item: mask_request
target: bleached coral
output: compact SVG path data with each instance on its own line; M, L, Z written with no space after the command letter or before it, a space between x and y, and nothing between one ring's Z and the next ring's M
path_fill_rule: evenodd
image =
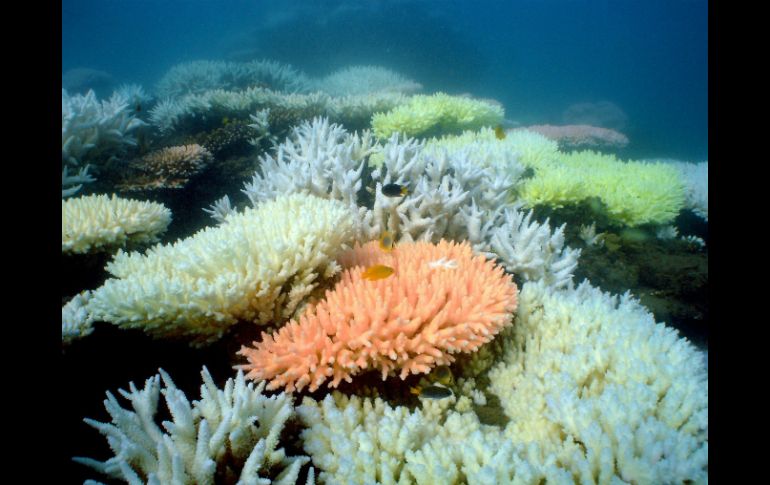
M476 250L498 257L507 270L519 275L525 280L540 280L553 287L562 287L570 284L582 250L565 246L564 224L552 232L548 220L542 223L532 220L532 211L524 212L513 206L505 207L491 213L484 214L474 204L460 210L460 215L468 231L468 239Z
M277 136L270 134L270 126L268 118L270 111L269 107L256 112L256 114L249 115L253 123L248 125L251 128L255 130L257 136L249 140L250 145L258 146L263 139L267 139L271 144L277 143Z
M421 89L422 85L406 78L391 70L380 66L363 65L359 66L350 66L335 72L315 82L316 89L323 91L335 96L367 94L377 92L413 93Z
M264 324L290 317L324 279L335 275L340 269L334 258L352 242L355 230L355 218L344 204L298 193L281 197L227 217L219 226L205 228L189 238L167 245L156 245L144 254L119 251L107 268L113 277L95 291L88 310L99 319L129 328L140 328L157 337L190 337L194 345L209 343L219 338L235 321L244 320Z
M411 374L428 373L432 368L453 362L456 354L474 352L510 323L516 304L516 287L509 275L493 262L480 255L474 255L469 245L446 242L401 244L386 254L375 241L340 255L340 261L345 269L339 282L321 301L307 308L297 321L292 321L271 335L264 333L254 348L242 347L239 353L248 359L248 363L238 367L248 371L247 378L270 381L268 389L283 387L290 392L308 387L311 392L328 380L328 387L337 387L342 380L350 382L354 376L368 369L380 371L383 380L390 375L399 375L402 380ZM394 270L393 276L374 282L363 278L364 268L383 263ZM448 261L455 264L431 265L437 261Z
M62 344L68 344L77 339L90 335L93 331L92 325L93 319L86 309L86 305L91 297L91 291L84 291L74 297L62 307Z
M171 213L166 207L157 203L120 198L113 194L111 198L106 195L92 195L62 200L62 252L82 254L100 250L110 250L127 244L147 244L156 242L159 235L165 232L171 220Z
M604 233L596 233L596 227L594 222L590 225L580 225L578 235L581 240L583 240L586 246L591 246L596 245L600 247L604 244ZM657 236L660 237L660 232Z
M393 133L398 132L406 136L426 136L434 130L463 132L463 130L476 129L486 126L493 126L503 121L504 111L500 105L486 101L459 96L451 96L440 92L432 95L415 95L406 103L386 113L376 113L372 118L371 124L373 132L380 138L389 138Z
M293 129L290 137L277 147L275 156L267 154L260 158L260 170L254 174L251 183L247 184L242 192L247 195L253 206L261 201L270 200L281 194L302 192L320 197L342 201L352 208L357 208L357 194L361 187L361 178L366 156L373 150L373 140L369 132L350 135L339 125L329 123L327 119L316 118L311 122L305 122Z
M173 98L192 93L196 94L215 89L242 89L263 83L268 85L271 89L290 92L305 91L310 87L310 80L302 73L290 66L267 60L258 60L242 63L237 62L200 60L182 63L173 66L158 83L156 90L159 96L165 98Z
M495 427L481 424L474 413L449 410L435 402L423 401L430 409L417 409L413 411L401 406L393 407L381 400L347 396L334 392L319 402L306 397L296 411L307 428L301 435L305 449L310 455L315 466L320 469L319 480L325 483L412 483L423 485L468 483L490 485L505 483L537 484L554 465L531 463L526 459L526 449L518 449ZM565 483L569 475L562 471L561 477L553 473L549 476L561 478L557 483Z
M104 405L113 420L110 424L89 419L84 420L106 437L115 455L104 462L77 456L74 461L89 466L106 475L133 484L215 484L217 478L229 475L243 484L296 484L301 467L310 460L305 456L287 456L285 449L279 446L280 434L295 412L290 397L282 393L268 397L263 394L264 386L246 383L241 373L227 380L222 390L216 386L205 366L202 371L201 399L191 402L163 370L146 381L144 388L138 389L131 381L129 391L119 390L120 394L131 402L131 409L122 408L113 394L108 391ZM159 394L163 396L172 420L157 424Z
M437 242L441 239L469 240L475 249L503 259L508 269L527 278L547 277L553 284L564 285L570 281L580 252L564 246L563 228L552 232L548 224L538 224L507 203L511 193L521 182L524 170L512 152L474 146L435 146L425 151L425 143L394 134L383 146L374 145L368 133L349 135L343 128L324 119L317 119L296 129L291 138L278 147L276 156L263 156L260 169L243 191L254 203L274 197L278 194L305 191L321 197L341 200L358 211L358 240L378 239L384 230L390 231L399 242L424 241ZM361 196L363 161L367 155L382 160L371 174L374 184L374 201L371 208L365 207ZM388 197L382 193L382 186L395 182L409 187L407 197Z
M79 192L82 187L82 184L94 182L96 179L89 174L88 170L91 165L87 165L81 168L76 175L70 175L68 171L68 167L65 165L62 170L62 198L69 197Z
M111 157L121 153L125 148L136 144L136 140L130 134L145 123L132 115L127 99L117 93L107 100L99 101L92 89L85 95L70 95L62 89L62 163L78 166L90 162L102 162Z
M504 434L518 447L533 449L528 458L532 463L551 464L555 474L547 473L546 481L571 481L608 483L619 481L641 483L706 482L708 461L708 381L702 354L674 330L654 321L653 316L630 295L610 296L584 282L575 289L556 291L549 289L540 281L524 284L516 322L506 343L508 347L505 359L490 372L491 390L499 397L509 421Z
M690 209L704 220L708 221L708 161L696 163L677 162L672 164L682 175L685 185L685 207Z
M203 211L207 213L214 219L219 223L224 222L227 216L235 213L235 209L232 206L228 195L226 195L221 198L215 201L208 209L204 208Z

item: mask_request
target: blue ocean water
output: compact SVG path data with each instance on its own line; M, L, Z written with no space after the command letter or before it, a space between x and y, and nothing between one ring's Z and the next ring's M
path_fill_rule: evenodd
M507 119L523 124L561 124L569 107L580 103L611 104L623 113L604 120L628 135L632 142L623 154L627 158L661 157L697 161L708 159L708 4L706 0L624 0L348 1L62 0L62 71L85 67L107 72L115 83L133 82L150 89L173 64L200 59L248 60L266 58L289 64L311 75L323 75L350 64L383 65L424 84L425 92L469 93L498 100L505 106Z

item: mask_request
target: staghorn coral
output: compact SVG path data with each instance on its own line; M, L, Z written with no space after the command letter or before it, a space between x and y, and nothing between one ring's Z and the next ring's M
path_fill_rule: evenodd
M187 183L189 179L203 170L213 158L210 152L205 148L197 144L168 147L150 153L129 163L133 171L119 187L123 190L143 190L165 188L181 188Z
M157 203L120 198L113 194L111 198L106 195L84 196L62 200L62 253L70 253L83 254L96 251L108 251L129 243L134 244L145 244L157 242L159 234L164 233L171 221L171 213L166 207Z
M133 484L182 484L210 485L237 481L241 484L293 484L297 482L300 469L310 459L305 456L288 456L279 443L280 435L286 423L295 413L290 397L282 393L268 397L263 394L264 386L246 382L241 374L227 380L222 390L216 386L205 366L202 371L201 400L191 402L163 370L146 381L144 388L140 390L131 381L128 392L120 389L120 394L131 402L132 409L122 408L112 393L108 392L104 404L112 419L112 423L104 423L89 419L84 420L106 437L115 456L103 462L76 456L73 461L89 466L106 475ZM158 402L161 393L173 419L157 424ZM314 483L311 477L307 483Z
M344 204L301 194L292 194L227 217L219 226L206 228L186 239L167 245L156 245L144 254L119 252L106 269L114 276L95 291L87 307L95 318L129 328L140 328L156 337L189 337L194 345L208 344L221 337L230 326L240 320L264 324L279 321L292 315L324 278L330 278L340 270L334 258L352 242L355 224L353 216Z
M398 245L391 253L382 252L376 240L344 254L339 258L347 269L334 289L326 292L325 299L306 309L297 321L292 321L272 335L263 333L261 342L254 342L255 348L242 347L239 353L248 359L248 363L238 367L248 371L247 378L270 381L268 389L283 387L290 392L308 387L312 392L328 380L328 387L336 387L342 379L351 382L353 376L369 368L380 370L383 379L398 372L402 380L410 374L427 373L434 366L452 363L454 353L475 351L511 322L516 306L516 287L502 269L481 255L474 255L469 245L442 241L436 245L422 242ZM363 280L364 266L385 264L394 268L394 276L376 281Z
M425 136L434 131L447 132L460 131L495 125L503 121L504 111L500 105L486 101L460 96L451 96L441 92L431 95L415 95L405 104L395 108L387 113L376 113L372 118L371 125L375 135L381 138L389 138L393 133L398 132L408 137L417 136Z
M580 252L564 246L563 227L553 232L548 224L539 224L506 202L510 193L522 183L524 168L518 163L515 152L495 147L494 131L488 130L493 139L479 141L478 146L435 146L428 150L424 148L424 142L401 138L396 133L382 146L373 144L368 132L350 136L343 128L324 119L315 119L294 130L293 136L278 147L276 157L263 156L261 169L243 191L254 204L284 193L302 192L343 201L358 213L358 240L367 240L379 237L383 230L391 231L401 243L419 240L436 242L442 239L469 240L474 249L502 259L509 270L528 278L547 277L556 287L570 283ZM367 156L380 158L379 166L371 173L374 184L374 201L371 208L364 207L360 190L362 186L362 161ZM411 193L406 198L391 198L382 194L381 187L389 183L407 184ZM529 150L530 160L536 160L552 146L556 154L556 144L537 134L531 135L546 143L546 148Z
M129 105L130 101L124 94L116 92L107 100L98 101L93 90L89 90L86 95L70 95L62 89L62 164L81 166L87 163L102 163L112 157L122 154L126 147L136 145L132 132L146 123L133 116Z
M94 182L96 179L89 174L88 171L90 165L86 165L80 169L76 175L70 175L68 171L68 167L64 165L62 172L62 198L69 197L80 191L83 183L87 183ZM66 189L65 186L69 186Z

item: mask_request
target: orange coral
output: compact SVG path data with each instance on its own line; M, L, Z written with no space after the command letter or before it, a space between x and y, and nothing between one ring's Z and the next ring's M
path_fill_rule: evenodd
M474 352L511 322L517 301L517 289L510 275L482 255L474 255L470 245L443 241L436 244L423 242L399 244L390 252L381 251L377 240L344 253L339 262L346 268L334 289L326 292L325 299L307 308L297 321L291 321L272 335L262 333L262 342L254 342L255 348L242 347L238 353L248 358L248 363L237 367L249 372L246 377L255 380L269 380L268 389L284 387L288 393L308 386L312 392L329 379L328 387L336 387L343 378L350 383L353 376L370 367L381 370L383 380L400 368L401 380L410 374L426 373L436 366L454 362L453 352ZM376 264L384 264L395 269L394 275L372 282L361 278L365 268Z

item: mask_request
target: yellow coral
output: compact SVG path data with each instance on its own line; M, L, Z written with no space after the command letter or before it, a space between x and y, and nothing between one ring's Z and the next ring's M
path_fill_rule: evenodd
M496 104L466 97L452 96L442 93L438 93L431 95L419 95L412 97L409 102L386 113L376 113L372 118L372 129L379 138L386 138L396 131L408 136L417 136L424 135L433 130L438 130L442 132L457 132L469 129L476 129L486 126L494 125L502 122L504 114L503 108Z
M592 197L597 197L604 203L609 217L628 226L635 226L648 223L665 224L674 219L684 205L684 183L676 169L664 164L648 164L630 161L624 162L611 155L590 151L582 151L566 154L560 154L557 161L540 165L535 170L535 176L524 185L520 195L529 206L543 204L558 207Z

